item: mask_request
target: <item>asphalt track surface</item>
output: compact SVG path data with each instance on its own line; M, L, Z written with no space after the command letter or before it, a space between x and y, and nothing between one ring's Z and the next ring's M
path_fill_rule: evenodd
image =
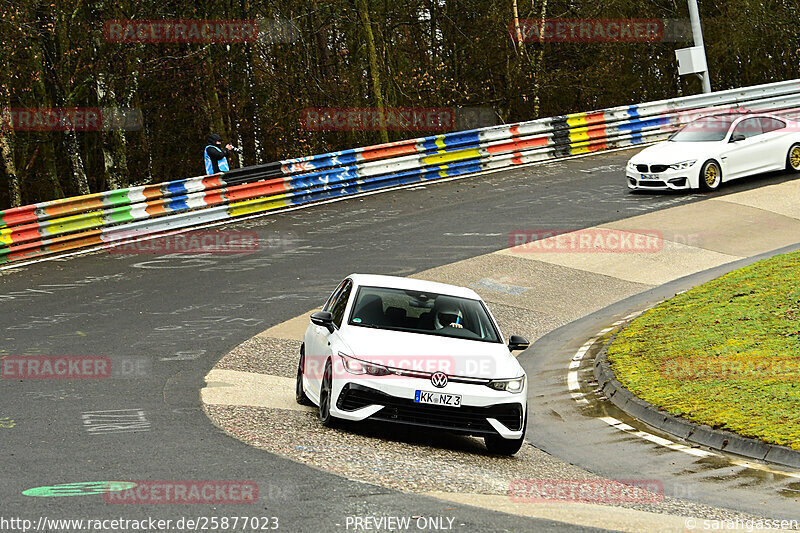
M246 446L213 426L202 412L198 393L205 375L222 355L258 332L321 304L338 281L354 271L403 276L507 247L511 231L523 229L579 229L701 199L701 194L630 195L624 187L623 167L631 152L617 152L524 168L342 201L231 224L223 229L255 231L261 244L257 253L236 255L150 255L97 253L27 266L0 274L1 355L86 355L110 357L116 364L139 365L133 376L98 380L1 380L0 430L5 461L0 492L0 517L75 519L224 516L279 517L280 531L344 531L349 516L453 516L456 531L584 531L581 527L502 514L353 482ZM259 501L250 505L114 505L95 494L44 498L22 495L26 489L68 483L114 480L246 480L258 483ZM557 449L543 440L542 449L592 469L609 457L607 472L624 479L627 454L618 447L633 447L637 461L659 462L660 451L643 451L639 442L621 442L610 452L599 446L582 446L566 451ZM97 431L91 412L128 409L147 420L132 431ZM725 186L721 195L792 178L777 174ZM753 513L754 502L734 498L725 506ZM701 490L690 498L720 505L717 497ZM592 442L591 429L585 429L586 442Z

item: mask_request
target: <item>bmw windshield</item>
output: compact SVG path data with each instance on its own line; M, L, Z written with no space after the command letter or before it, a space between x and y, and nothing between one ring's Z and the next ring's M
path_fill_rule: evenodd
M711 142L724 140L733 121L737 119L739 115L715 115L700 118L688 124L669 138L669 141L676 142Z
M501 342L498 332L493 324L483 303L477 300L418 291L363 286L359 289L347 324L363 327L418 333L489 342Z

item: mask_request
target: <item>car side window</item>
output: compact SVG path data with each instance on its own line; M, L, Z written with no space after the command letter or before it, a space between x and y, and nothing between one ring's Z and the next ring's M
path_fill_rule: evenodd
M759 118L750 118L742 121L736 126L732 134L731 138L737 135L742 134L747 139L763 133Z
M352 283L350 280L346 280L346 282L339 294L332 303L330 310L333 320L334 325L338 328L341 327L347 303L349 299L352 289Z
M322 309L324 311L329 311L330 313L333 304L350 281L349 279L346 279L341 282L333 292L326 302Z
M768 133L774 131L785 128L786 127L786 123L778 119L770 117L761 117L760 120L761 126L764 133Z

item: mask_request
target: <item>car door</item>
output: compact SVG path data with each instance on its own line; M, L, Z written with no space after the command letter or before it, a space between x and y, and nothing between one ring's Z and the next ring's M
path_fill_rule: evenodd
M791 143L787 139L787 123L775 117L760 117L764 140L763 144L765 152L766 164L764 171L773 170L785 169L788 148Z
M334 332L330 332L326 327L316 325L312 323L308 329L304 340L306 344L305 350L306 358L304 373L308 381L309 388L314 396L318 398L325 363L331 354L331 336L337 334L342 322L346 306L352 292L353 282L348 278L342 281L323 307L323 311L332 312L334 325Z
M761 124L758 117L751 117L740 121L733 129L721 156L724 167L723 178L726 181L758 172L765 164L765 160Z

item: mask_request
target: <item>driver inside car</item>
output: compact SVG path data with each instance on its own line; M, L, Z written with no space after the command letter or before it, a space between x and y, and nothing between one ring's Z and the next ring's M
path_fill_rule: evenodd
M451 302L445 302L438 306L438 308L435 314L434 324L437 330L442 329L446 327L463 328L463 316L459 307Z

